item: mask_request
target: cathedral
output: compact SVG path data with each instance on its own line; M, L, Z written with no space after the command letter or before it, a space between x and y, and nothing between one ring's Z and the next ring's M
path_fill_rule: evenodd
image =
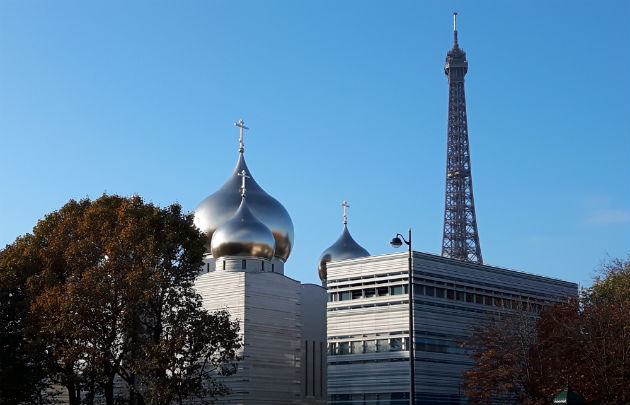
M243 136L243 130L248 129L241 120L235 124L240 130L238 157L235 169L221 188L203 200L195 210L195 225L209 237L203 266L194 286L202 297L204 307L209 310L227 309L239 323L243 347L237 373L224 378L232 393L218 401L227 404L327 404L326 346L326 291L321 286L301 283L285 275L285 264L291 253L294 239L294 230L291 218L283 205L263 190L258 184L245 162Z

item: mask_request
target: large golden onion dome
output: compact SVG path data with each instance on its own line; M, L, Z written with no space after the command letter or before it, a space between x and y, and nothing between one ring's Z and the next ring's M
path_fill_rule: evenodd
M240 120L237 126L241 126L241 136L238 162L233 172L220 189L203 200L196 208L194 214L194 223L209 238L206 247L210 253L213 235L218 227L233 217L241 202L240 187L241 181L238 175L244 170L251 176L250 172L245 162L242 138L242 128L247 129ZM275 256L286 262L290 254L294 241L294 230L292 221L286 209L274 198L265 192L257 183L252 176L247 182L247 204L253 215L271 230L276 243Z
M345 200L342 204L344 207L344 225L342 233L336 241L321 254L318 264L318 270L319 276L323 283L325 283L327 279L327 263L333 261L343 260L369 256L369 252L358 244L352 237L349 232L347 226L346 208L349 206Z
M233 217L218 227L212 236L211 245L211 251L214 258L233 256L239 256L256 257L271 260L274 256L276 246L274 236L269 228L256 218L248 207L245 196L243 197L239 206Z

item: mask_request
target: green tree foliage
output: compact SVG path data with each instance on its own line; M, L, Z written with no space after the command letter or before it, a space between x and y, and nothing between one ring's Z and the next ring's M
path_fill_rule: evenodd
M213 397L228 392L215 376L233 372L239 343L237 325L223 312L211 314L202 309L200 298L192 288L194 279L202 264L204 236L192 225L192 215L183 215L179 204L161 208L143 202L140 197L104 196L96 200L71 201L39 222L31 234L17 240L1 253L10 252L18 263L10 266L0 261L0 279L14 280L23 292L22 305L27 310L13 311L20 316L22 326L17 328L33 354L45 364L46 381L62 385L67 389L71 404L92 403L101 395L109 405L116 401L115 381L120 378L128 384L128 402L134 404L167 404L191 398Z
M566 387L568 382L583 395L590 404L622 405L630 403L630 266L628 261L615 260L606 265L591 287L582 291L580 297L548 307L536 321L524 313L510 313L476 327L464 344L471 349L471 356L476 362L475 366L464 373L466 393L472 402L489 403L495 398L508 397L522 404L548 404L553 396ZM532 322L522 322L529 318Z

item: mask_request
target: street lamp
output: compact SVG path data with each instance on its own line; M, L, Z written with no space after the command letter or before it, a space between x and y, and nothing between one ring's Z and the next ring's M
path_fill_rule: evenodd
M408 239L405 239L404 236L398 233L391 241L390 244L395 248L399 248L404 242L408 247L408 273L409 317L409 344L410 382L410 393L409 404L414 405L415 395L415 365L414 342L414 320L413 313L414 305L413 300L414 296L413 291L413 278L412 261L411 228L408 229Z

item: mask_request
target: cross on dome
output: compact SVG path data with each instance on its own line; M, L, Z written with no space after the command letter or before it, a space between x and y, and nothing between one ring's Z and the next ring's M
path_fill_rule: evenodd
M234 123L234 126L239 127L239 152L242 153L244 152L244 139L243 141L244 130L248 130L249 128L248 127L244 125L244 121L245 120L241 119L239 121Z
M242 198L245 198L246 192L246 178L250 178L252 177L248 176L246 171L244 170L242 170L242 171L238 173L238 176L242 177L242 185L240 189Z
M345 226L347 223L347 209L349 206L349 205L345 199L341 204L341 205L343 208L343 222Z

